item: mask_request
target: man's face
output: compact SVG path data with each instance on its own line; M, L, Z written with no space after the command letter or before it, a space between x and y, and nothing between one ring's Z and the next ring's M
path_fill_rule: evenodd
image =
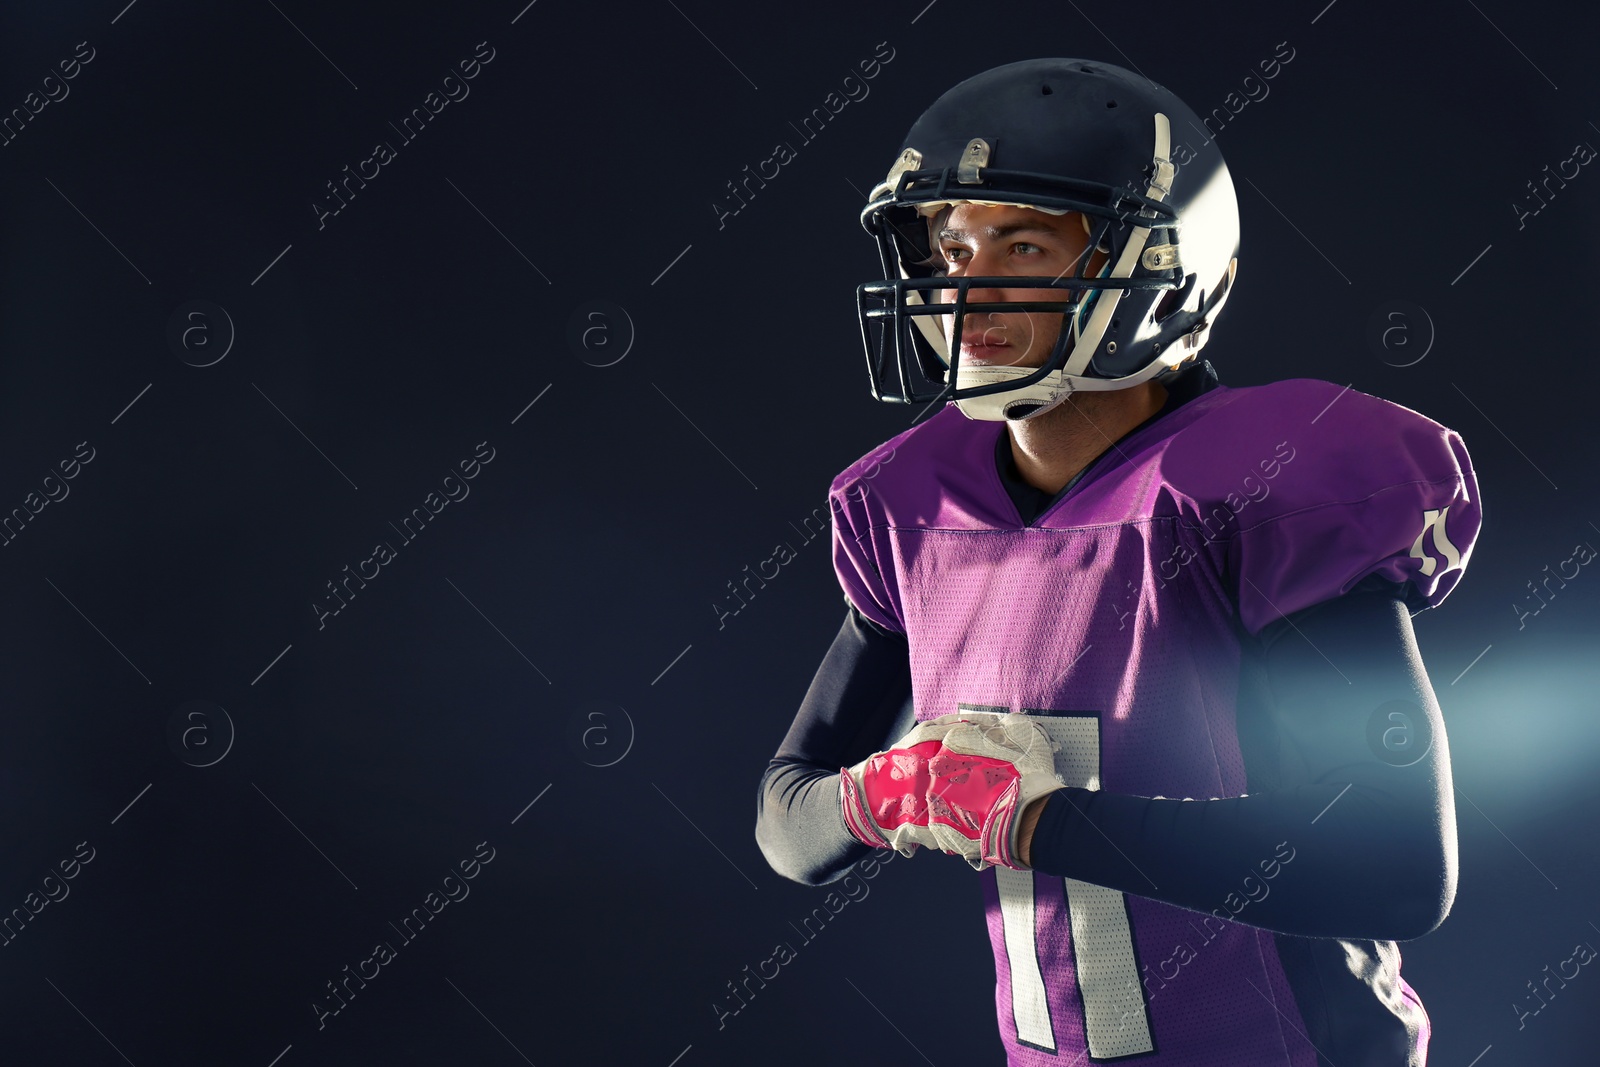
M931 248L949 276L1073 276L1079 272L1090 241L1081 213L1055 215L1025 207L955 204L929 235ZM1052 350L1063 326L1059 311L1007 313L969 312L963 316L960 361L961 365L1041 366ZM1063 301L1074 294L1065 289L969 288L967 302ZM954 315L941 316L944 334L953 349ZM931 296L936 303L954 303L955 290L936 290ZM1090 259L1088 275L1099 272L1106 256L1096 251Z

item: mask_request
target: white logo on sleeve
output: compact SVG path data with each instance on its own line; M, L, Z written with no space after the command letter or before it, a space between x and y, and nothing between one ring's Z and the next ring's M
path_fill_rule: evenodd
M1449 539L1445 527L1445 520L1450 507L1424 510L1424 524L1410 550L1409 556L1422 560L1420 575L1431 576L1436 569L1437 559L1423 550L1423 540L1432 531L1432 549L1445 559L1446 570L1459 566L1461 558L1459 552Z

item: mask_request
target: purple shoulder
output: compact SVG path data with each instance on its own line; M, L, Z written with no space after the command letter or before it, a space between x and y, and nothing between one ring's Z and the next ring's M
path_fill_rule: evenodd
M960 470L978 467L979 451L992 449L994 437L985 435L952 405L892 438L852 463L832 481L828 499L833 522L833 563L846 599L868 618L889 629L904 633L905 625L896 581L894 547L888 529L897 523L935 522L950 503L946 490L962 483Z
M936 480L929 477L929 464L945 469L955 462L963 449L970 450L973 444L974 423L961 414L952 404L944 409L885 441L860 457L838 474L830 484L829 497L860 501L872 495L882 498L898 495L891 488L933 487Z
M1454 483L1471 475L1470 459L1458 433L1411 409L1336 383L1302 378L1232 389L1202 417L1194 420L1168 442L1162 464L1168 482L1198 504L1227 503L1239 514L1239 527L1246 528L1305 508L1359 502L1377 493L1406 483Z
M1235 390L1172 439L1161 461L1167 485L1189 503L1210 541L1226 546L1227 570L1240 584L1237 591L1243 620L1252 633L1273 618L1339 595L1372 573L1411 587L1406 600L1417 610L1440 603L1463 574L1481 525L1481 503L1470 457L1459 433L1418 412L1346 386L1313 379L1292 379Z

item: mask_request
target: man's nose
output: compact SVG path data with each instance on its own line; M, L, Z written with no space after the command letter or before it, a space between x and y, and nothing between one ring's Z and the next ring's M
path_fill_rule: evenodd
M964 273L969 277L1000 276L1002 272L999 254L985 250L979 250L973 254ZM987 286L972 286L967 289L966 302L969 305L976 303L997 303L1003 301L1002 293L998 288ZM950 301L954 302L955 294L951 293ZM982 312L974 313L969 314L987 315Z

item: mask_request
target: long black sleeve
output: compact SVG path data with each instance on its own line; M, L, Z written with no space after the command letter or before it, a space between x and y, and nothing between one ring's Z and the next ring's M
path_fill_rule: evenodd
M844 826L838 786L838 771L884 749L915 726L908 644L904 636L866 619L852 606L813 680L786 737L762 777L757 799L756 841L773 870L787 878L813 887L835 880L874 849L855 839Z
M1272 789L1236 798L1208 799L1148 798L1068 787L1049 796L1035 830L1030 853L1035 870L1090 882L1288 934L1399 941L1424 935L1444 920L1455 894L1457 868L1453 792L1443 720L1417 650L1406 605L1391 595L1356 591L1290 616L1263 644L1272 715L1279 739L1279 780Z

